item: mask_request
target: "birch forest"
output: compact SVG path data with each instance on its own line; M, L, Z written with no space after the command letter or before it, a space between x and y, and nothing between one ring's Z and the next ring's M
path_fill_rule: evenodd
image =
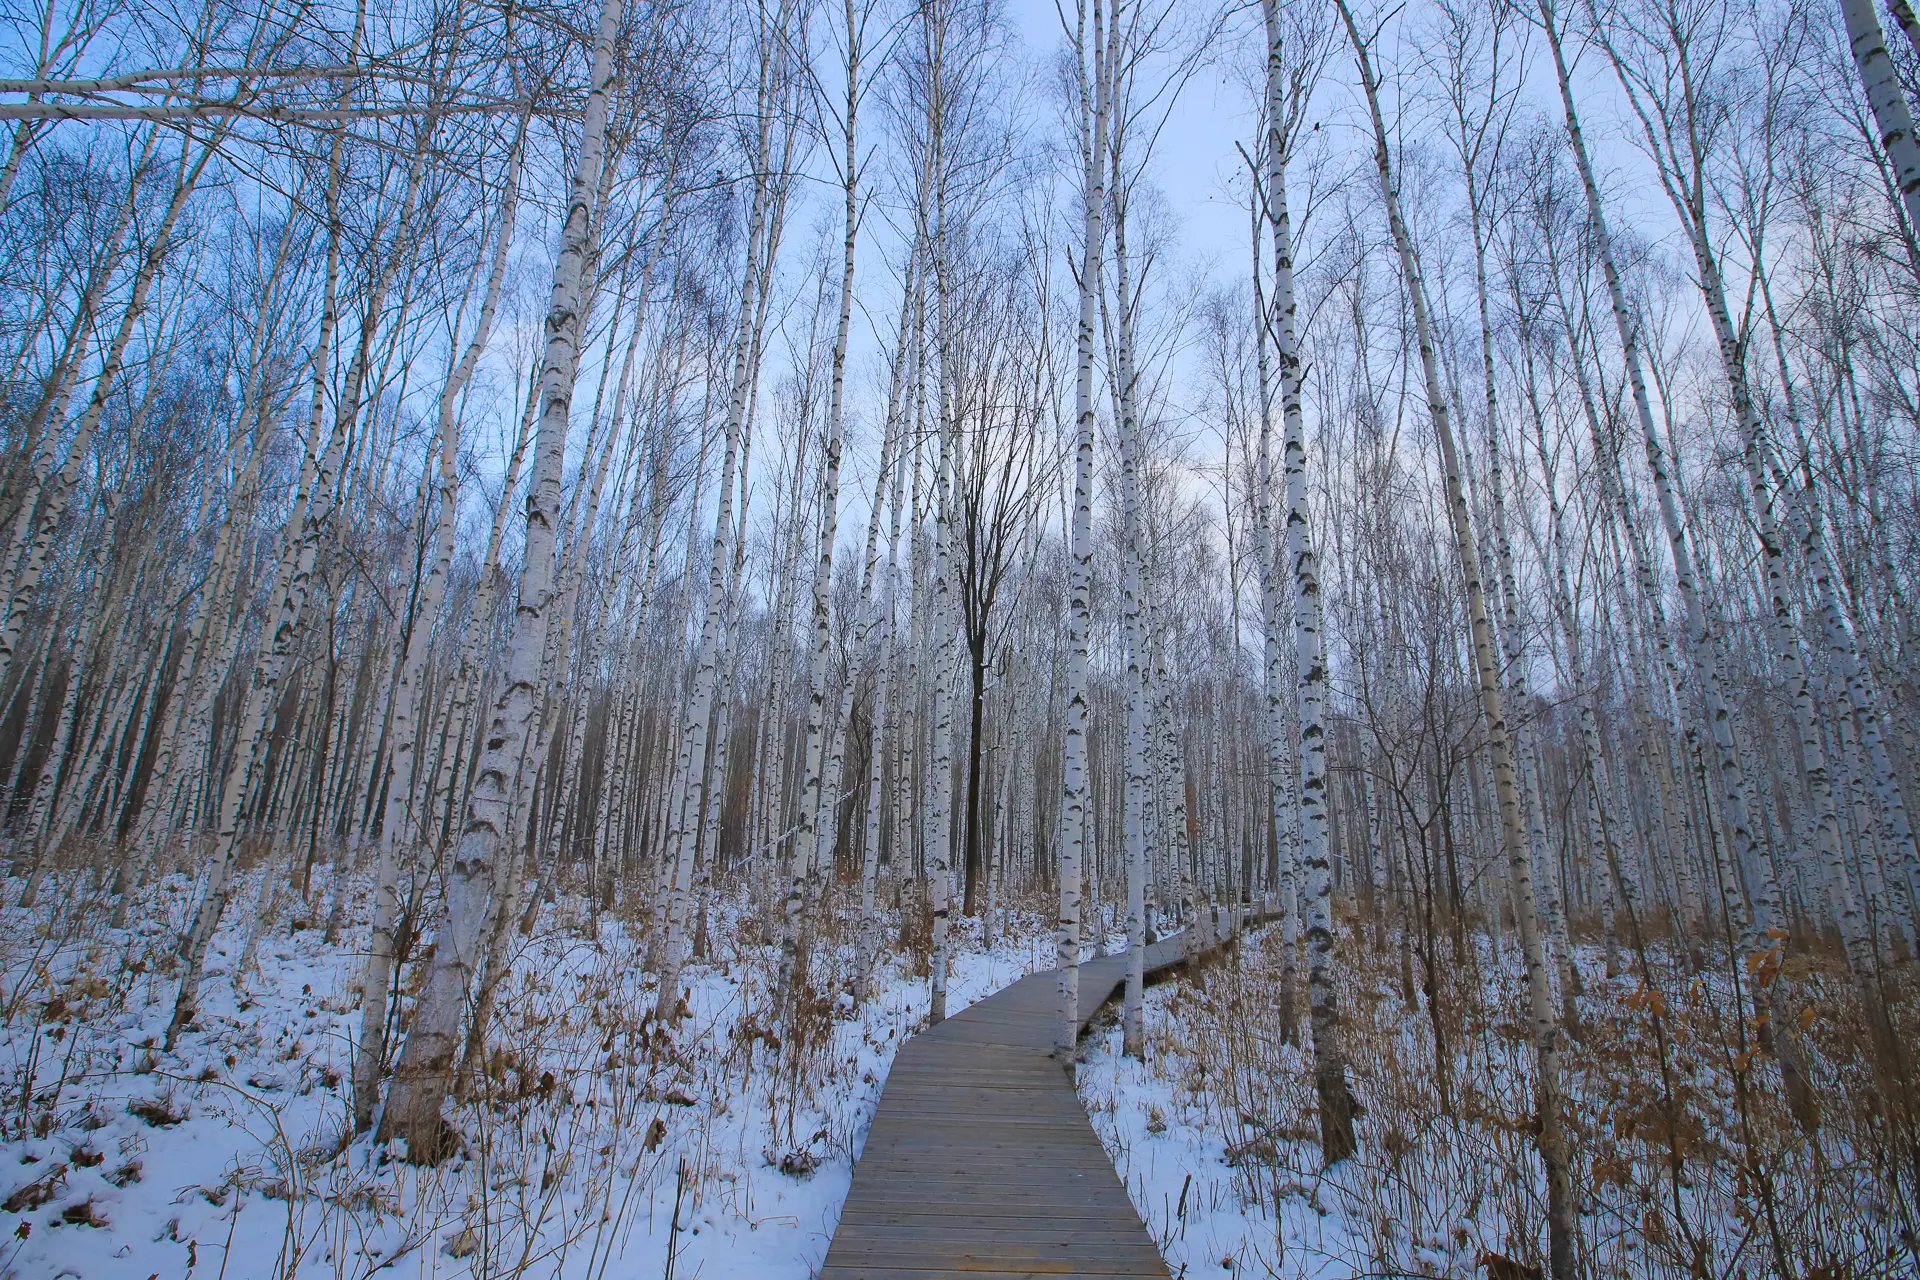
M1900 0L994 0L0 0L0 1277L816 1277L897 1050L1014 980L1049 975L1050 1043L1172 1276L1866 1280L1920 1268L1920 630L1920 19ZM1109 955L1128 968L1116 1003L1081 1034L1082 973ZM1178 934L1192 958L1158 975L1142 957Z

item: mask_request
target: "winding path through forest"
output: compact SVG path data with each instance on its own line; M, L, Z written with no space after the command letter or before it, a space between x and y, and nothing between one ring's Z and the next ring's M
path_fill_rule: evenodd
M1094 1132L1069 1076L1052 1055L1058 1005L1058 973L1049 970L1028 976L907 1041L893 1064L821 1273L822 1280L931 1280L962 1276L1167 1277L1169 1272ZM1082 1031L1125 981L1126 952L1081 965L1078 1012ZM1148 947L1143 961L1149 975L1184 961L1192 934L1184 930Z

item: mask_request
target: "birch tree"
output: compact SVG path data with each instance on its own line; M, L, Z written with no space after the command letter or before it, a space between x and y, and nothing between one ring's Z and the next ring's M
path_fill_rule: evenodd
M556 519L582 329L591 303L582 282L592 256L615 48L623 13L622 0L603 0L597 18L581 135L545 324L546 346L541 374L539 426L528 492L526 542L504 686L495 700L473 790L451 866L427 976L379 1121L382 1136L404 1137L417 1159L437 1160L444 1146L441 1106L448 1092L479 941L491 908L524 749L535 717L538 670L551 619Z
M1056 1055L1069 1059L1077 1046L1079 1026L1078 968L1081 957L1081 922L1088 802L1088 672L1091 619L1092 502L1096 412L1094 400L1095 331L1103 282L1110 68L1101 0L1081 1L1073 36L1079 155L1081 246L1076 271L1079 299L1076 333L1074 480L1069 521L1070 575L1059 874L1058 957L1060 1004Z
M1577 1226L1569 1177L1560 1074L1559 1026L1554 1014L1529 850L1522 829L1521 800L1500 686L1492 632L1480 572L1481 559L1472 534L1448 398L1441 378L1419 263L1403 213L1369 37L1364 36L1345 0L1336 1L1352 47L1373 128L1376 166L1421 360L1430 421L1441 453L1444 490L1458 566L1465 583L1479 701L1492 762L1502 843L1515 896L1522 951L1526 964L1539 1126L1535 1144L1545 1167L1548 1195L1549 1256L1554 1280L1571 1280L1575 1273Z
M1347 1062L1334 982L1335 945L1329 836L1325 708L1327 693L1321 590L1307 495L1308 457L1301 400L1292 227L1287 201L1286 170L1288 155L1322 52L1311 45L1300 54L1302 66L1289 85L1280 12L1276 0L1262 0L1267 43L1265 113L1266 120L1264 205L1272 243L1273 317L1261 316L1262 325L1271 329L1277 353L1284 440L1286 550L1293 578L1293 624L1296 662L1301 862L1304 868L1311 1019L1323 1161L1332 1166L1355 1152L1354 1101L1346 1078Z

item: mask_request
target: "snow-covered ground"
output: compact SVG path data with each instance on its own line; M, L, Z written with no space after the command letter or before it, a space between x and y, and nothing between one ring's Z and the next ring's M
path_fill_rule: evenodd
M1303 1043L1285 1044L1258 1025L1261 1015L1239 1020L1232 993L1217 989L1243 976L1219 972L1199 990L1183 978L1149 988L1146 995L1147 1053L1144 1061L1123 1056L1121 1027L1111 1018L1094 1027L1082 1049L1076 1080L1083 1102L1138 1211L1176 1278L1285 1276L1289 1280L1343 1280L1377 1271L1381 1257L1400 1257L1409 1270L1386 1269L1385 1275L1472 1275L1489 1239L1501 1244L1502 1215L1490 1204L1468 1232L1473 1211L1440 1225L1457 1206L1439 1185L1413 1189L1430 1200L1433 1230L1413 1216L1371 1214L1383 1205L1373 1150L1330 1171L1320 1167L1310 1052ZM1208 1072L1227 1056L1198 1042L1235 1017L1248 1037L1262 1042L1257 1088L1234 1095ZM1271 927L1254 936L1249 952L1279 932ZM1363 1122L1363 1140L1375 1136Z
M0 908L0 1280L524 1276L595 1280L642 1276L806 1280L824 1257L865 1131L898 1045L925 1020L928 990L907 950L888 949L865 1002L849 996L854 949L831 938L816 952L815 989L838 993L779 1029L769 1011L775 947L747 900L715 903L709 955L685 969L688 1014L669 1031L656 1025L642 931L563 900L520 942L482 1065L455 1113L462 1153L434 1168L415 1167L348 1133L350 1060L358 1026L358 935L324 941L328 899L257 883L237 894L208 969L198 1028L162 1050L191 884L171 880L135 928L111 929L98 905L52 913ZM1277 930L1250 935L1236 960L1148 991L1146 1062L1123 1058L1116 1025L1095 1026L1078 1069L1079 1091L1135 1205L1176 1275L1331 1280L1364 1274L1470 1276L1494 1259L1539 1260L1542 1212L1529 1124L1529 1050L1509 1011L1520 1006L1517 958L1484 949L1450 997L1451 1083L1434 1072L1436 1029L1387 952L1356 946L1339 981L1360 1118L1360 1155L1327 1174L1320 1167L1308 1049L1279 1035ZM1712 973L1670 982L1660 1005L1688 1154L1685 1188L1668 1188L1648 1005L1636 978L1608 979L1597 955L1587 967L1586 1033L1566 1043L1577 1191L1600 1275L1684 1277L1692 1263L1671 1243L1691 1231L1722 1261L1763 1263L1750 1222L1757 1194L1740 1151L1765 1152L1790 1275L1816 1274L1826 1257L1867 1259L1852 1275L1907 1275L1890 1182L1876 1175L1863 1067L1846 1059L1849 986L1810 969L1796 974L1826 1122L1815 1146L1762 1084L1738 1110L1724 1063L1727 996ZM1052 941L1041 914L1014 912L991 949L974 921L961 921L949 1000L958 1009L1052 963Z
M159 1048L173 997L171 946L186 910L188 885L169 884L165 915L133 930L106 930L97 911L57 920L7 907L0 919L0 1086L0 1276L33 1278L469 1276L808 1278L823 1257L850 1180L853 1159L899 1042L926 1017L927 985L889 953L865 1003L840 995L803 1053L780 1053L765 1021L770 953L742 903L715 917L712 957L685 970L691 1012L664 1044L643 1016L655 1000L634 930L563 906L523 942L501 1000L490 1064L458 1112L465 1152L433 1169L393 1160L365 1141L345 1144L360 962L352 939L330 946L297 903L265 924L243 971L257 888L241 886L208 967L200 1025L169 1054ZM1040 919L1014 916L993 950L963 931L948 997L959 1008L1052 961Z
M1282 1041L1274 1015L1279 929L1272 925L1251 934L1238 957L1196 984L1182 976L1146 992L1146 1060L1125 1058L1118 1023L1096 1025L1082 1050L1076 1083L1096 1130L1175 1277L1284 1277L1288 1280L1345 1280L1356 1275L1467 1276L1481 1269L1485 1255L1513 1253L1508 1206L1470 1177L1455 1176L1452 1159L1480 1158L1433 1126L1412 1142L1402 1132L1404 1099L1390 1094L1420 1061L1422 1021L1369 999L1369 983L1350 973L1346 990L1355 1090L1390 1114L1361 1116L1361 1155L1330 1170L1321 1167L1304 1008L1297 1042ZM1481 1175L1528 1169L1523 1154L1481 1147ZM1518 1056L1478 1064L1491 1075L1520 1080Z
M1523 1008L1524 978L1516 953L1477 945L1465 970L1444 975L1448 1070L1435 1071L1435 1027L1426 1001L1403 991L1393 952L1355 944L1337 975L1352 1083L1361 1106L1358 1154L1329 1171L1321 1167L1306 1010L1298 1003L1295 1040L1282 1037L1279 931L1272 926L1249 937L1235 961L1148 990L1145 1062L1123 1057L1118 1025L1096 1026L1083 1049L1076 1082L1096 1129L1175 1276L1344 1280L1356 1276L1530 1275L1545 1262L1545 1184L1533 1137L1530 1046L1512 1011ZM1581 1030L1562 1038L1573 1193L1592 1275L1621 1280L1698 1275L1916 1276L1910 1212L1898 1199L1905 1174L1885 1158L1885 1120L1876 1112L1849 982L1832 957L1797 964L1791 992L1812 1048L1812 1084L1823 1118L1817 1134L1804 1133L1789 1114L1771 1060L1738 1053L1741 1005L1721 971L1688 972L1673 956L1653 956L1660 988L1649 996L1636 975L1609 977L1598 947L1582 949Z
M1150 1051L1146 1062L1122 1056L1122 1028L1110 1019L1094 1027L1082 1049L1076 1082L1097 1132L1142 1219L1176 1277L1304 1275L1343 1275L1328 1257L1326 1266L1302 1265L1311 1253L1327 1254L1346 1229L1341 1219L1330 1222L1315 1179L1294 1182L1288 1190L1289 1208L1278 1215L1250 1201L1216 1108L1168 1036L1185 993L1177 984L1149 987L1146 997Z

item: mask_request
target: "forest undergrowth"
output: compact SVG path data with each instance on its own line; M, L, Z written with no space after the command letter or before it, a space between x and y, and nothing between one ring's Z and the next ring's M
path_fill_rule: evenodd
M252 869L239 897L257 908L230 914L210 957L201 1021L168 1053L161 1048L194 881L177 872L144 891L125 928L111 927L112 900L82 867L64 870L51 908L0 912L0 1277L134 1275L369 1277L377 1273L488 1276L808 1276L823 1255L852 1171L853 1155L898 1044L926 1019L928 932L915 899L884 911L885 946L863 1001L854 1001L857 905L832 888L811 964L813 992L786 1042L771 1028L779 948L760 923L772 915L747 894L714 897L696 958L681 971L686 1000L676 1026L656 1022L645 913L593 912L582 897L562 894L513 945L511 970L498 991L482 1054L463 1063L453 1115L459 1153L436 1166L411 1163L351 1132L351 1072L363 960L350 927L336 940L326 929L339 890L345 919L364 919L371 878L334 883L322 868L304 897L278 861ZM1052 960L1037 912L1008 910L989 949L976 922L956 956L951 998L957 1008Z
M1545 1178L1532 1142L1535 1120L1521 961L1511 941L1463 927L1458 953L1441 937L1431 985L1415 981L1424 944L1345 918L1338 994L1349 1031L1355 1092L1361 1103L1358 1155L1328 1170L1322 1167L1304 1008L1288 1029L1281 929L1270 925L1222 961L1158 987L1148 995L1146 1063L1122 1058L1117 1027L1083 1053L1081 1091L1103 1140L1176 1275L1307 1277L1538 1277L1545 1266ZM1917 1274L1915 1094L1898 1076L1913 1065L1877 1061L1838 940L1795 937L1792 956L1777 976L1764 961L1743 966L1739 994L1725 963L1650 938L1647 982L1625 956L1610 977L1597 936L1578 946L1580 1033L1563 1037L1582 1273L1594 1277L1778 1277L1831 1280ZM1804 1129L1789 1108L1774 1059L1757 1048L1757 1027L1737 1014L1757 982L1781 981L1808 1045L1817 1123ZM1920 1044L1920 990L1910 963L1890 971L1887 1000L1899 1046Z

